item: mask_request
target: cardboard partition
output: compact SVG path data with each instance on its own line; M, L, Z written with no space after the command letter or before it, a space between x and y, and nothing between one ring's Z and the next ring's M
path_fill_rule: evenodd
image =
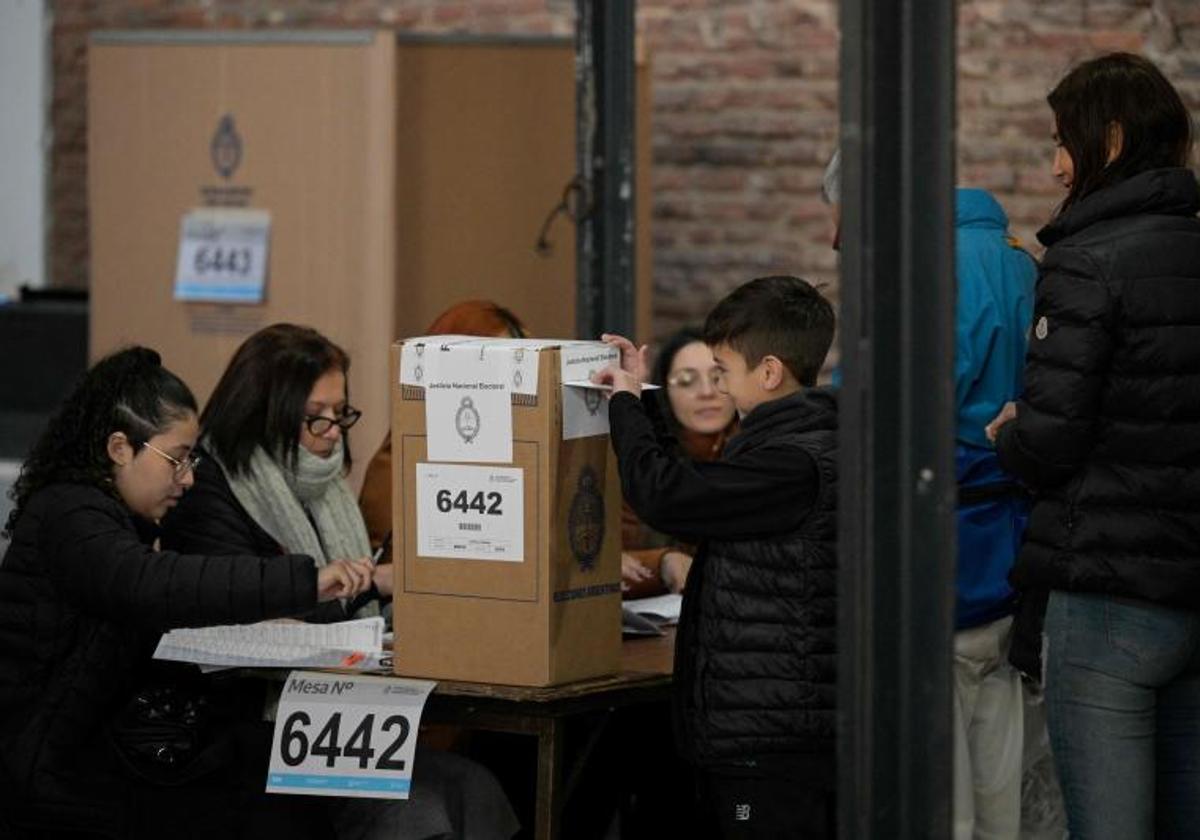
M90 356L94 359L130 342L153 346L204 402L238 345L255 330L281 320L311 325L345 348L352 358L351 399L365 414L353 433L362 464L386 432L389 413L386 348L394 340L395 252L395 40L390 33L291 33L291 38L237 37L235 33L195 33L172 38L169 33L128 33L94 38L89 55L89 181L91 220ZM270 213L269 271L262 304L180 302L173 294L182 216L197 208L258 209Z
M575 55L570 38L492 38L463 40L401 36L397 56L399 182L397 186L398 286L396 325L399 336L420 335L438 314L458 300L488 297L514 310L537 336L575 335L575 222L562 214L555 216L545 231L549 248L541 254L534 248L546 221L576 173ZM652 335L650 64L640 50L636 67L636 304L638 341L648 342Z
M424 388L400 383L400 363L403 341L392 350L393 416L394 543L398 548L393 606L396 637L395 672L427 678L535 686L555 685L618 671L620 654L620 499L613 477L607 434L563 441L563 410L558 348L539 349L537 396L511 395L513 461L502 464L476 464L482 471L519 469L523 477L522 542L519 561L425 555L421 552L420 508L434 505L437 486L422 487L418 474L431 468ZM460 513L450 512L458 528L475 528L471 521L484 510L469 510L464 496Z

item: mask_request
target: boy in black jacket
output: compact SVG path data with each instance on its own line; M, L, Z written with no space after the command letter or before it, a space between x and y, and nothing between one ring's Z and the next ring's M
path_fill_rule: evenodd
M613 385L609 420L625 498L643 520L657 530L700 543L686 587L676 646L674 705L677 741L684 756L698 768L710 825L719 837L836 837L834 805L836 686L836 402L831 392L813 387L833 338L833 308L810 284L797 278L776 276L752 280L723 299L709 316L703 330L721 374L723 390L731 396L742 419L740 429L715 463L679 461L662 442L639 397L646 368L645 350L616 335L604 338L622 350L621 365L597 373L597 382Z

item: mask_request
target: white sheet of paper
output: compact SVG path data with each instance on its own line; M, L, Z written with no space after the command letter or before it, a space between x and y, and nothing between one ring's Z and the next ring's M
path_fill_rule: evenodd
M286 621L172 630L162 636L154 654L155 659L195 663L210 669L234 667L334 667L368 669L380 667L384 618L375 617L325 624Z
M524 561L524 503L523 470L519 468L471 466L454 464L418 463L416 469L417 501L417 548L418 556L517 562Z
M286 680L280 697L265 788L269 793L407 799L411 786L420 722L425 704L436 683L430 681L391 677L375 677L292 671Z
M595 390L607 393L613 390L611 385L605 384L597 384L590 381L577 380L573 381L566 381L562 383L566 387L581 388ZM661 386L649 383L642 383L641 387L643 391L648 390L659 390Z
M428 456L432 461L510 463L513 458L513 426L508 355L503 348L479 344L450 344L427 349L425 356L427 376L425 402Z
M473 336L457 335L438 335L407 339L401 349L401 360L399 378L401 385L424 387L428 382L426 360L428 354L438 347L475 340Z
M419 337L406 340L401 352L400 383L406 385L425 386L427 379L424 358L428 348L456 344L477 346L482 344L507 354L506 365L509 369L509 383L512 392L527 395L536 395L538 390L539 372L538 355L542 350L560 346L563 342L559 340L507 338L484 338L456 335Z
M261 303L265 296L271 222L269 211L259 209L223 208L201 208L187 212L181 220L174 289L175 300L185 301L206 301L228 303Z
M572 387L564 384L562 389L563 411L563 440L608 434L609 428L607 403L599 389ZM619 352L615 347L599 342L572 342L563 345L560 354L561 379L562 383L575 382L589 382L592 374L619 360Z
M657 596L625 601L624 606L640 615L650 618L664 624L673 624L678 622L681 613L682 603L682 594L667 593Z

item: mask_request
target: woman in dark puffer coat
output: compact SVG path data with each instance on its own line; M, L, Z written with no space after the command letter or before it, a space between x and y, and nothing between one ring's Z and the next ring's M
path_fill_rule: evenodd
M1002 465L1036 490L1037 497L1012 581L1029 604L1049 592L1041 644L1049 729L1073 838L1195 837L1200 828L1200 220L1200 189L1187 163L1191 145L1190 118L1178 94L1153 64L1137 55L1113 54L1078 65L1049 94L1057 134L1054 173L1069 192L1054 220L1038 234L1047 249L1037 290L1023 396L991 424Z
M89 372L49 424L23 468L14 493L16 505L5 528L12 541L0 567L0 837L180 838L260 836L284 826L302 837L320 836L320 824L302 817L304 802L271 802L262 792L270 732L216 731L194 764L173 734L146 764L143 750L155 737L129 722L148 710L164 712L163 698L140 691L158 664L150 659L160 633L174 627L250 622L301 613L324 601L357 595L370 585L370 565L339 562L318 571L308 555L214 557L154 551L154 524L191 487L198 430L195 400L185 384L161 366L157 352L134 347L104 359ZM188 713L219 727L219 721L198 707Z

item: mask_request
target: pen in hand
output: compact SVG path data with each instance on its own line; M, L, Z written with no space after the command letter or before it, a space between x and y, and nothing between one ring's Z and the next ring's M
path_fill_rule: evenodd
M376 566L390 548L392 537L392 532L388 531L380 545L371 556L371 562L372 566Z

